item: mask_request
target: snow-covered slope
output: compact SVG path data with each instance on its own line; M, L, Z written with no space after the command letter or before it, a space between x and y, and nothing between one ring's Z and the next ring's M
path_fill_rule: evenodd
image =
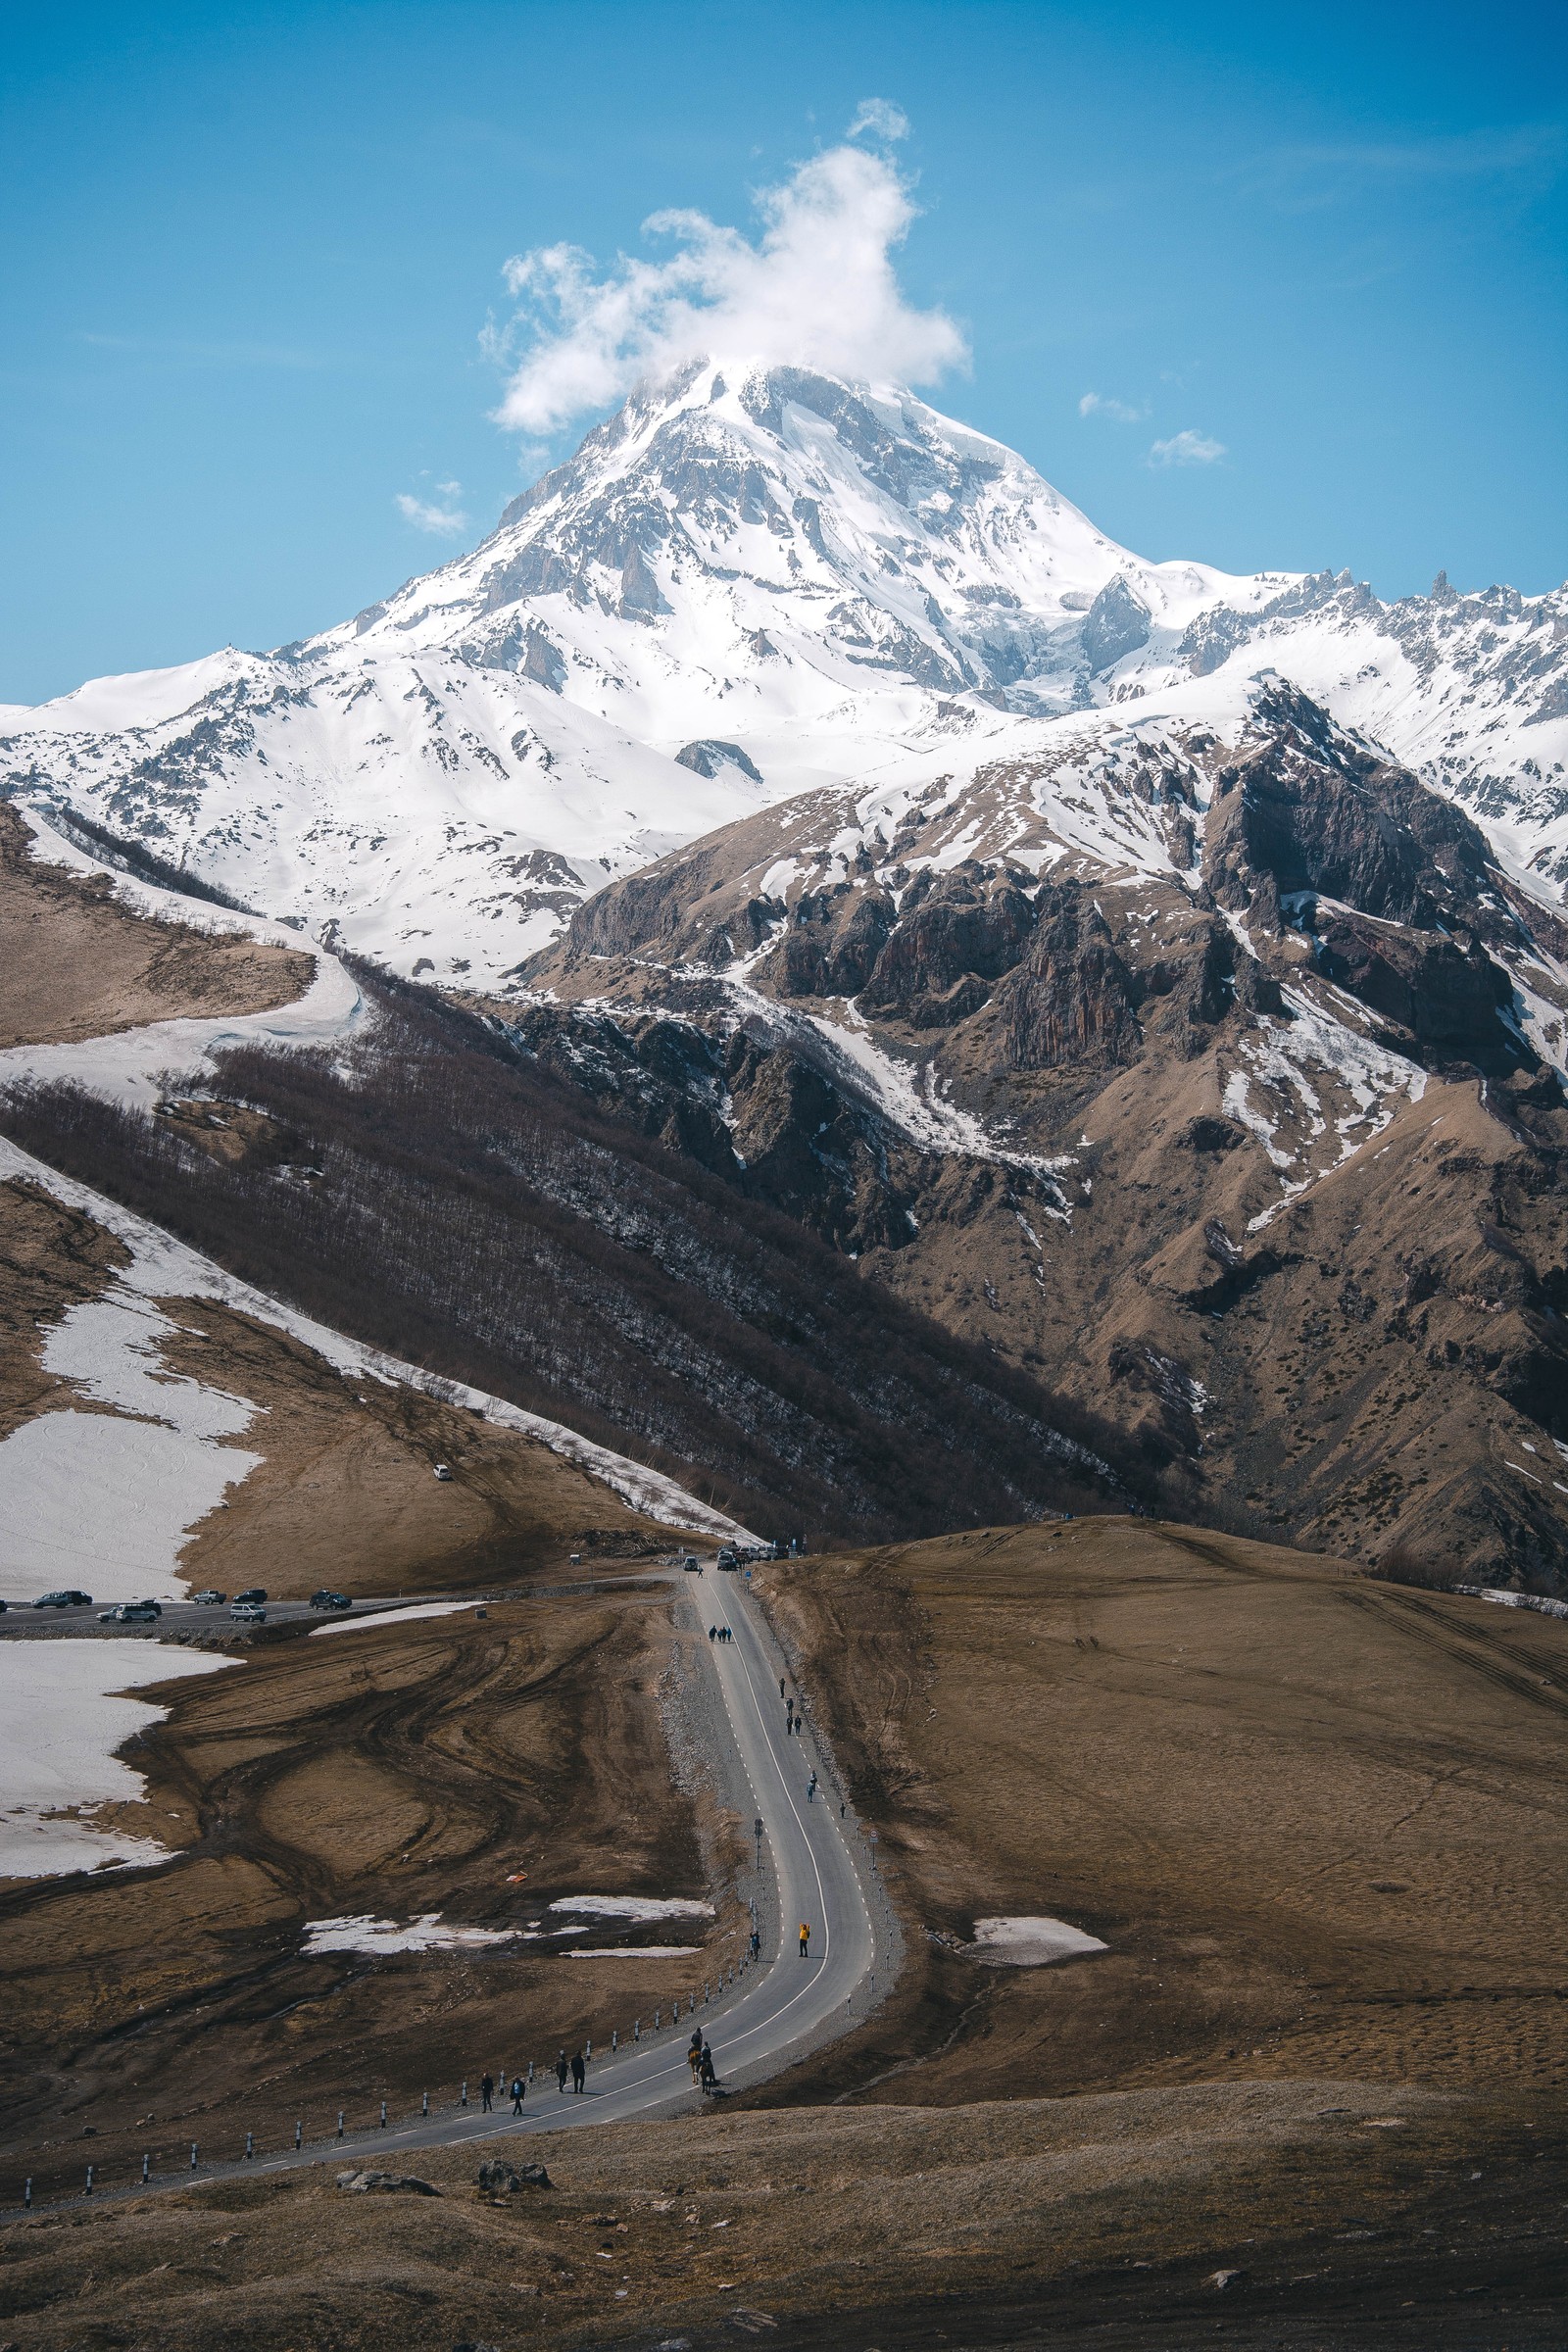
M1382 604L1346 575L1231 577L1197 563L1149 564L1115 545L1014 454L910 397L805 372L708 364L633 400L514 505L481 545L325 635L264 657L227 651L185 668L98 681L36 710L0 712L0 778L40 807L73 808L267 911L438 979L496 987L604 882L756 808L818 785L977 772L1061 729L1122 725L1128 701L1178 697L1187 715L1237 711L1258 670L1279 670L1469 808L1511 868L1555 895L1568 875L1568 590L1530 600L1504 589Z

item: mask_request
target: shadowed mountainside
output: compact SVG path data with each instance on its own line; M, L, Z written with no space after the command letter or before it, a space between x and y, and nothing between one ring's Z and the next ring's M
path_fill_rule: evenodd
M697 1493L774 1534L923 1533L953 1523L1106 1503L1153 1490L1163 1446L1124 1446L1079 1405L1058 1403L1028 1375L946 1332L856 1272L806 1228L744 1197L691 1159L610 1122L493 1025L434 997L360 974L380 1014L349 1069L327 1058L246 1050L225 1057L219 1092L230 1123L210 1129L204 1100L174 1092L154 1120L59 1086L15 1093L0 1115L7 1132L39 1156L177 1232L234 1272L354 1336L544 1413L677 1475Z

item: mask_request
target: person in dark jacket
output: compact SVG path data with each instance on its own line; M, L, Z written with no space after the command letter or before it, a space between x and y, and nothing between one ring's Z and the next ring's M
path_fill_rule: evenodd
M701 2086L705 2094L710 2093L716 2086L717 2079L710 2048L705 2041L701 2057L700 2072Z
M565 2091L568 2070L568 2063L565 2051L563 2047L559 2052L556 2069L559 2090L563 2095Z
M573 2056L571 2062L571 2071L574 2093L581 2093L585 2090L586 2063L584 2053L580 2048Z
M523 2078L519 2075L514 2077L511 2085L511 2093L514 2116L521 2116L525 2089Z
M494 2079L488 2072L481 2078L481 2111L488 2114L492 2109L492 2096L494 2088Z

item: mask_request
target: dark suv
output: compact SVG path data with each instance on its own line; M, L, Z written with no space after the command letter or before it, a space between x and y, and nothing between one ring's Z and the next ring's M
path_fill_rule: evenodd
M46 1593L32 1604L36 1608L62 1608L75 1606L91 1606L91 1595L75 1589L67 1589Z
M265 1604L268 1597L266 1590L261 1588L251 1588L236 1593L234 1597L234 1603Z
M318 1590L311 1595L309 1606L314 1610L332 1611L348 1611L352 1605L350 1598L344 1593L323 1588Z

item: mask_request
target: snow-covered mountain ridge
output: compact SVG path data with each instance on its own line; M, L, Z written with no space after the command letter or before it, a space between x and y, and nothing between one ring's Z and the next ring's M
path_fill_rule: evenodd
M379 956L396 969L501 991L587 895L701 834L815 786L923 784L939 770L955 790L1011 759L1040 759L1160 710L1227 737L1245 723L1263 677L1278 672L1468 809L1509 871L1547 899L1568 877L1568 590L1527 599L1506 588L1383 603L1345 574L1230 576L1197 563L1149 564L1110 541L1013 453L908 396L804 372L707 364L635 398L509 509L483 544L321 636L261 656L226 651L185 667L95 682L49 705L0 715L0 783L49 812L82 814L268 912Z

